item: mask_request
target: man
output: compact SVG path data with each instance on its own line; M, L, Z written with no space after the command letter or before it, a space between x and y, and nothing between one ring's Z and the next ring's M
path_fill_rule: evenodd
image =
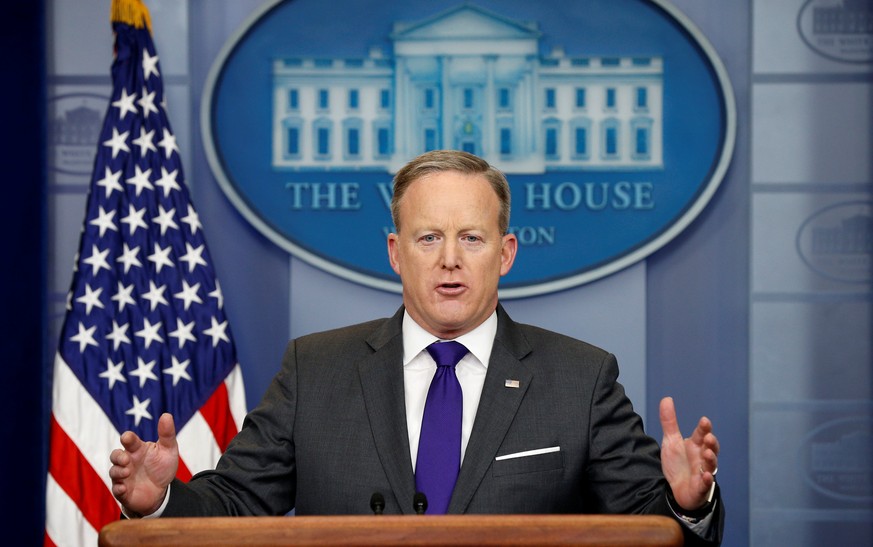
M512 321L498 303L498 281L511 270L519 243L507 232L511 197L505 177L480 158L458 151L433 151L420 156L396 173L391 211L397 232L387 238L389 262L403 283L403 306L393 317L303 337L289 343L281 370L214 470L201 473L186 484L173 480L179 459L171 415L160 417L157 443L145 443L130 431L121 435L122 448L111 453L113 492L129 515L281 515L295 508L298 515L366 513L373 493L383 494L386 513L412 513L414 493L422 490L438 513L628 513L673 515L683 525L687 544L719 544L725 513L714 482L719 446L709 420L702 417L690 438L682 439L671 398L661 401L662 447L643 433L642 424L617 381L617 362L612 355L580 341ZM459 348L460 363L442 363L441 348ZM455 427L445 440L438 436Z

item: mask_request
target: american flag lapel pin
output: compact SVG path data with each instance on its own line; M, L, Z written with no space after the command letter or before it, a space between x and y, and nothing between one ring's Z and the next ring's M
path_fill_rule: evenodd
M520 388L520 384L519 380L510 379L506 379L504 384L506 388Z

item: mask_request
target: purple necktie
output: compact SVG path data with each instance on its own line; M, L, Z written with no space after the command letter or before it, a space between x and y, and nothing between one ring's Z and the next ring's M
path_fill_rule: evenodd
M462 391L455 372L455 366L468 351L462 344L454 341L447 342L435 342L426 348L438 365L437 370L428 390L421 428L415 475L417 490L425 494L428 501L427 514L446 514L460 467L462 418L463 402Z

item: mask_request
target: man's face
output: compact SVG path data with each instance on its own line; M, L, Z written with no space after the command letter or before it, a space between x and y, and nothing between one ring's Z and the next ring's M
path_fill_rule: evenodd
M449 171L430 174L411 183L401 201L398 213L399 233L388 236L389 260L394 271L402 278L404 306L411 317L431 334L448 339L463 335L481 324L496 309L499 278L509 272L516 254L518 240L512 235L501 236L498 224L500 204L496 194L484 176Z

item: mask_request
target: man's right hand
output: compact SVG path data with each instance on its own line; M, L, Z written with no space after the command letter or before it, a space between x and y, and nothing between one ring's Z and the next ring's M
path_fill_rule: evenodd
M178 468L179 456L173 416L165 412L160 418L158 424L158 442L145 442L130 430L121 435L122 449L116 449L109 455L112 466L109 471L113 494L122 505L129 516L146 516L155 512L163 503L169 485L175 476Z

